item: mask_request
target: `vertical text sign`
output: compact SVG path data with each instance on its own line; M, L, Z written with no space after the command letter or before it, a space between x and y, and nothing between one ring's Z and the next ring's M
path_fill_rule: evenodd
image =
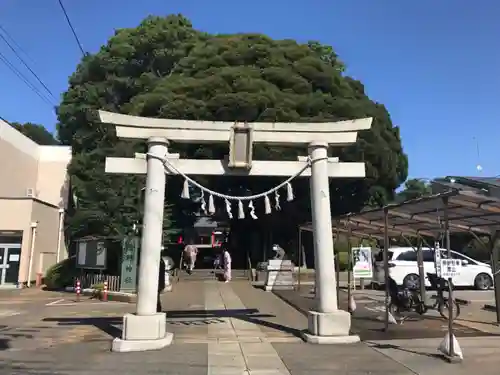
M137 264L139 245L139 239L136 237L125 237L122 243L122 259L121 268L120 287L120 291L127 292L135 291L137 283Z

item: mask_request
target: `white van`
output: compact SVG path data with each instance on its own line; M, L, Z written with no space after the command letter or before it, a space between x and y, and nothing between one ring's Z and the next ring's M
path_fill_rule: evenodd
M417 253L415 249L410 247L397 247L388 249L389 273L390 277L394 279L397 284L410 288L419 288L419 273L417 259ZM474 287L479 290L485 290L490 289L493 285L493 280L492 269L488 264L480 262L457 252L451 251L452 259L460 259L462 262L461 274L453 278L453 285L464 287ZM374 256L373 283L380 285L384 285L384 274L383 251L381 250ZM434 253L434 249L428 248L422 248L424 267L424 273L435 273ZM446 258L448 254L446 250L441 249L441 257ZM431 286L426 277L426 286Z

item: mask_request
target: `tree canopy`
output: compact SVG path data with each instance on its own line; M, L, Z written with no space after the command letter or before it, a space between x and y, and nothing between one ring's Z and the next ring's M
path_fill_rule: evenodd
M410 179L405 182L404 189L397 194L396 201L401 202L413 199L432 194L432 189L430 184L424 180L416 178L417 179Z
M51 133L42 125L30 123L31 122L20 124L22 123L14 122L9 124L23 134L35 142L40 145L55 145L59 144L52 133Z
M332 205L335 214L355 210L366 205L380 205L393 199L395 189L406 179L408 162L402 148L398 126L393 125L387 109L367 96L362 83L344 74L345 67L331 47L317 42L302 44L292 40L275 40L260 34L213 35L195 30L189 20L179 14L166 17L147 17L137 28L121 29L95 54L85 57L69 80L69 86L58 109L58 136L62 143L73 146L74 157L70 167L74 189L82 202L77 233L81 235L91 232L105 235L121 233L138 216L134 205L137 199L137 186L143 186L144 180L136 176L113 176L104 174L104 157L109 156L133 156L133 152L145 152L144 143L118 140L113 128L96 122L94 112L98 109L143 116L195 120L242 121L315 122L374 117L372 130L360 133L356 144L332 152L343 161L365 161L367 166L367 179L331 181ZM220 192L239 194L264 191L277 181L269 178L209 178L202 181ZM167 200L178 213L166 215L172 228L182 226L192 208L182 205L178 198L182 181L169 177ZM184 145L172 144L170 149L181 153L182 157L221 158L228 153L228 145ZM303 181L296 184L296 195L299 201L291 207L285 216L296 222L308 220L309 212L308 183ZM260 145L253 150L255 159L293 159L299 154L304 155L306 150Z

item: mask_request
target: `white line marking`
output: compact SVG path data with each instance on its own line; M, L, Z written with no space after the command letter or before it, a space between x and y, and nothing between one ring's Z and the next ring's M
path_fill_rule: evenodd
M102 301L98 302L87 302L83 301L81 302L77 302L57 303L50 303L45 306L49 306L55 307L64 306L89 306L93 305L104 306L113 306L125 304L129 304L126 302L106 302ZM64 300L59 300L62 301Z
M2 310L4 311L0 311L0 318L7 317L15 316L23 314L22 313L22 312L10 310Z
M60 304L58 303L64 301L64 297L63 299L59 299L46 304L46 306L50 306L58 304Z

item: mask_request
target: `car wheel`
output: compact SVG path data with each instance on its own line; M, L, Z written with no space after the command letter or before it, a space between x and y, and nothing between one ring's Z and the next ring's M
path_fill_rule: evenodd
M419 289L420 285L420 279L418 275L416 274L409 274L407 275L406 275L403 281L403 286L411 290L415 290Z
M493 281L490 275L489 275L485 273L481 273L476 276L476 277L474 281L474 285L477 290L486 290L490 289L493 285Z

